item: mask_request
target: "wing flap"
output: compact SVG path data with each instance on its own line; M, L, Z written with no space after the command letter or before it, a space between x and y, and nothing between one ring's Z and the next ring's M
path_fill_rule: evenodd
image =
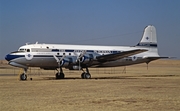
M142 49L135 49L137 50L132 50L128 51L120 52L113 54L102 55L95 58L99 61L104 61L104 62L108 61L112 61L124 58L125 57L131 56L137 54L147 51L148 50Z

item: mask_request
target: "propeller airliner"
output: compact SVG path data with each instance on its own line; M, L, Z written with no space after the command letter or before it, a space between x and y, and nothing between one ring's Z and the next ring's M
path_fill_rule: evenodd
M9 66L10 65L24 69L24 71L20 76L20 80L27 80L27 73L28 67L40 67L41 69L48 70L57 70L57 73L55 75L56 79L61 79L65 78L65 75L62 68L66 68L70 70L82 70L81 78L84 79L90 79L91 75L88 69L90 67L94 68L107 67L113 67L124 66L143 63L147 63L147 64L152 61L163 58L169 58L167 57L160 57L158 53L157 43L156 30L154 26L150 25L144 29L144 32L142 38L138 44L134 46L106 46L84 45L79 45L57 44L40 44L37 42L34 44L27 44L19 48L18 51L12 52L11 53L6 55L5 59L9 62ZM86 69L85 71L82 69Z

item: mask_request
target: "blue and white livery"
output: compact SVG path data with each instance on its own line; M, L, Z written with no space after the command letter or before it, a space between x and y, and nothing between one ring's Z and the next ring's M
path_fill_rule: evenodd
M142 38L140 42L135 46L106 46L84 45L79 45L57 44L41 44L37 43L33 44L27 44L19 48L18 51L13 52L7 55L6 55L5 59L10 62L8 63L13 66L22 68L24 69L24 73L20 75L20 79L22 80L26 80L27 79L27 75L26 74L29 66L30 67L39 67L46 70L53 70L57 69L56 78L57 79L63 79L65 76L63 72L62 67L64 67L70 70L81 70L84 72L80 75L83 79L87 79L91 78L91 76L88 69L90 67L111 67L124 66L142 63L147 63L147 64L152 61L155 60L162 58L168 58L166 57L160 57L158 53L157 43L156 30L154 26L150 25L144 29L144 33ZM86 68L86 71L82 70Z

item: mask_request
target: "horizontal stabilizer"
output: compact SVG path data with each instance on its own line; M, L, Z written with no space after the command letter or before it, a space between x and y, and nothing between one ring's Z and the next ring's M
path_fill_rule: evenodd
M143 59L148 59L150 61L148 63L155 60L162 59L171 59L175 57L146 57Z
M126 57L137 54L147 51L148 50L142 49L135 49L137 50L132 50L128 51L120 52L114 54L102 55L95 58L99 61L105 62L108 61L112 61L124 58L125 57Z

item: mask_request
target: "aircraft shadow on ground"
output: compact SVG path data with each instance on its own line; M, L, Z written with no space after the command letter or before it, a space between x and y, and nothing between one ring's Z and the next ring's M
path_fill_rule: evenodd
M67 77L63 79L57 79L54 77L43 77L44 80L74 80L78 79L83 80L97 80L110 79L137 79L139 78L134 78L133 76L133 78L129 76L127 77L96 77L89 79L83 79L79 77Z
M93 77L90 79L83 79L79 77L67 77L63 79L57 79L54 77L43 77L44 80L74 80L78 79L87 80L96 80L111 79L140 79L145 78L143 79L148 79L154 77L152 78L166 77L175 77L180 76L180 75L143 75L139 76L123 76L109 77Z
M108 79L112 80L115 79L113 80L117 79L115 80L120 79L140 79L144 78L143 79L155 78L164 77L162 78L171 77L179 77L180 75L176 75L170 74L168 75L147 75L133 76L120 76L106 77L93 77L90 79L83 79L79 77L66 77L63 79L57 79L54 77L47 77L43 76L45 77L39 76L35 76L33 77L32 75L27 78L27 79L31 79L31 81L35 77L37 77L42 78L37 80L101 80L105 79L103 80ZM0 74L0 76L4 77L7 76L13 76L11 77L15 76L19 76L16 74Z

